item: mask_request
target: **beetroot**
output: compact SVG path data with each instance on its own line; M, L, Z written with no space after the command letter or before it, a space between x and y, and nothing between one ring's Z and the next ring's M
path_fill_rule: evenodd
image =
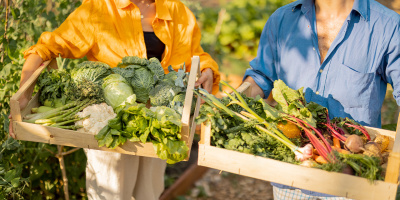
M350 151L354 153L358 153L362 151L363 151L363 140L357 135L350 135L346 140L345 144L346 146Z

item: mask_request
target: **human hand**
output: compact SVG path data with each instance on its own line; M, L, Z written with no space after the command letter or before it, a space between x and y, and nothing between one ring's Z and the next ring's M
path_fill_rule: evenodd
M23 96L19 99L20 109L22 110L26 107L29 102L29 98L28 98L24 96ZM9 123L9 134L12 138L16 139L16 137L13 131L12 117L13 116L9 115L10 122Z
M204 89L210 93L212 92L213 82L213 72L210 68L206 68L202 73L198 80L196 81L195 86L196 87L200 86L201 85L203 89Z

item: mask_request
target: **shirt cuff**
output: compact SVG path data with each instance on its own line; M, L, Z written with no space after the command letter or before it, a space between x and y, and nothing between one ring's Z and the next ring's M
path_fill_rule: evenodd
M32 54L36 54L40 56L44 62L45 61L50 60L52 58L51 55L52 54L51 52L45 45L41 44L37 44L32 46L24 52L24 59L27 59L28 56Z
M243 81L249 76L253 78L257 85L263 90L265 98L269 98L268 97L273 87L273 83L266 77L259 72L253 69L247 69L243 79Z

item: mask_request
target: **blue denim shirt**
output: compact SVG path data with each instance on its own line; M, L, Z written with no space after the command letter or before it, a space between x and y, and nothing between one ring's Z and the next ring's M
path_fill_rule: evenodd
M261 36L256 58L250 62L251 68L247 70L244 78L251 76L264 92L265 96L269 95L273 86L273 81L281 79L290 87L294 89L304 88L306 100L318 103L328 108L330 113L330 117L349 117L364 125L376 127L381 127L381 109L388 83L394 87L393 95L400 106L400 16L393 11L372 0L354 0L353 8L330 47L323 63L320 62L321 58L318 46L314 0L299 0L280 8L268 19ZM304 193L317 196L329 196L318 193L303 190ZM291 187L275 184L277 187L289 188Z

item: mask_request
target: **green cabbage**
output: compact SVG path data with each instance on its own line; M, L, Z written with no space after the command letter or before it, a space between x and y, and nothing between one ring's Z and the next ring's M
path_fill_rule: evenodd
M121 104L129 97L134 94L132 88L129 83L129 82L124 79L121 75L117 74L112 74L104 78L104 83L102 84L102 88L104 92L104 97L105 99L107 104L114 108L115 108Z
M78 84L82 81L85 80L98 84L100 86L102 85L103 81L104 78L111 74L111 71L110 66L104 63L97 61L85 61L81 63L77 66L77 67L73 69L71 73L71 77L77 85Z

